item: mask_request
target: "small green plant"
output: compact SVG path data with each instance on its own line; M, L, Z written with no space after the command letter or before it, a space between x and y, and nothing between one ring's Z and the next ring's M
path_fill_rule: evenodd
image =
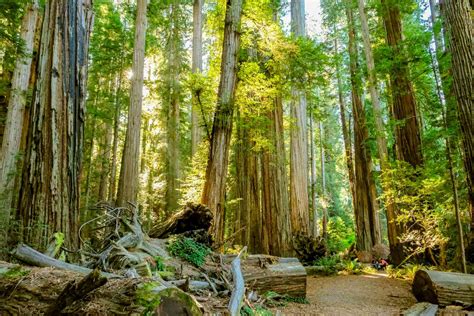
M424 265L413 264L409 264L399 268L396 268L391 265L388 266L386 270L389 278L402 279L409 280L413 280L417 271L423 269L431 270L434 268L423 266Z
M154 310L161 302L161 297L152 291L156 287L160 285L156 283L151 282L143 284L140 288L138 288L136 293L137 303L146 308L142 315L154 315Z
M211 250L206 246L197 242L191 238L183 237L174 237L176 238L171 238L168 246L168 250L170 254L174 256L179 257L193 264L198 267L201 267L205 262L206 257L210 254Z
M344 263L344 269L343 271L347 274L359 274L363 273L363 268L361 264L356 260L349 260Z
M159 256L155 256L157 257L154 257L155 263L155 270L158 271L165 271L166 267L163 260L164 259Z
M325 275L325 276L337 274L338 271L343 270L343 265L341 262L340 258L337 256L326 256L328 257L324 257L320 258L313 263L313 266L319 267L319 271L315 274L321 275Z

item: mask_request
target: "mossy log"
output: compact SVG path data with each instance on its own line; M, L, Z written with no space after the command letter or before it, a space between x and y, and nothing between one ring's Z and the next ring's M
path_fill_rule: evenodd
M198 230L208 230L212 223L213 215L210 209L203 205L199 204L188 203L181 211L173 215L168 220L153 227L149 232L149 236L155 238L166 238L171 235L182 234L186 232Z
M85 296L72 300L59 312L54 314L89 315L138 315L142 314L167 315L202 315L203 311L198 302L190 295L164 281L142 278L124 279L108 279L107 283L89 292ZM52 268L25 268L22 274L13 276L0 276L0 315L34 315L45 314L56 302L64 290L66 284L83 281L84 275L79 273Z
M412 287L413 294L414 294L418 301L423 301L428 302L442 306L455 305L462 305L469 306L474 305L474 275L470 274L466 274L449 272L430 271L426 270L418 270L415 275Z
M266 255L250 255L245 258L243 258L241 264L246 287L257 291L262 294L268 291L272 291L281 294L285 294L294 297L306 297L307 274L305 269L297 258L283 258ZM224 264L231 261L237 256L224 256Z

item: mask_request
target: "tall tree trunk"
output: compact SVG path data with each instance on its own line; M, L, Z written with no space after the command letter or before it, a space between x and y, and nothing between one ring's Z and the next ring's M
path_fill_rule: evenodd
M364 0L358 0L358 7L362 33L363 43L366 60L368 74L369 88L375 120L376 134L376 138L379 157L382 165L387 163L388 156L387 144L385 139L384 124L382 118L382 113L377 85L374 60L371 46L369 28L365 11Z
M59 231L65 234L65 245L70 249L77 249L79 245L78 237L79 201L79 179L82 159L88 50L92 16L91 2L86 0L53 0L46 3L40 47L39 67L27 144L27 151L20 195L20 219L24 230L23 237L26 242L42 247L46 244L53 233Z
M214 231L214 235L218 244L222 243L224 236L224 216L226 181L228 165L229 148L232 130L232 123L237 76L238 53L240 45L240 25L242 6L242 0L226 0L226 10L220 80L217 105L214 117L209 154L204 187L202 195L201 202L209 207L215 213Z
M122 79L122 69L120 68L116 84L115 98L114 102L115 106L114 117L113 136L112 153L112 160L110 166L109 190L108 191L108 201L111 202L115 201L116 193L116 181L117 161L118 151L119 133L120 121L121 105L120 98Z
M358 7L362 33L363 43L366 60L368 74L369 88L375 121L377 148L382 172L387 172L389 167L388 150L385 135L385 129L382 117L382 112L377 84L375 69L375 65L371 45L369 28L365 8L364 0L358 0ZM395 204L385 200L386 204L387 229L389 244L394 254L397 254L402 247L398 239L399 230L396 220L396 216L397 212ZM383 190L385 191L389 189L384 187ZM396 257L396 261L401 260Z
M386 30L387 42L391 49L392 61L390 67L390 77L393 99L393 111L394 119L401 122L396 127L396 145L397 159L404 161L415 167L421 166L423 162L419 122L416 106L416 101L409 75L408 65L406 55L402 46L402 29L400 11L396 0L381 0L382 6L382 15Z
M354 184L354 169L352 147L351 137L349 133L350 128L347 127L346 112L346 107L343 92L339 62L338 53L338 44L337 37L334 41L336 60L336 71L338 90L338 95L340 114L344 145L345 153L345 157L348 174L348 178L349 182L353 208L354 208L354 199L355 195Z
M308 177L307 168L301 166L307 166L307 137L306 126L307 122L306 103L306 97L305 92L293 86L292 91L291 116L293 123L290 133L290 200L291 218L292 234L309 234L309 218L308 195ZM306 36L305 27L305 16L304 1L300 0L291 0L291 30L294 36L301 37Z
M391 112L394 120L401 122L395 126L395 137L396 153L397 159L408 163L415 168L421 166L423 162L421 140L415 96L409 77L409 73L407 60L405 52L402 46L402 29L400 11L398 5L395 0L381 0L382 17L384 22L386 33L386 40L391 49L392 61L390 68L390 79L389 84L392 96ZM404 260L405 256L403 245L399 242L398 238L392 238L390 245L392 260L395 264L399 264ZM399 236L403 231L402 227L398 226L395 236ZM394 230L396 226L393 225L388 228ZM396 212L393 216L398 216Z
M326 191L326 177L325 160L324 137L323 139L324 131L323 124L320 120L319 125L320 147L320 154L321 158L320 160L321 168L322 190L321 200L322 200L321 204L323 212L322 225L323 230L322 235L325 242L327 243L328 239L328 218L327 205L328 203Z
M169 215L178 208L179 190L179 165L180 160L179 127L179 115L180 89L179 76L180 58L179 45L180 41L179 36L178 2L174 1L171 5L171 27L169 43L169 51L168 62L169 72L168 70L169 77L167 113L167 128L166 133L167 137L166 158L166 167L167 165L166 180L165 209Z
M133 72L130 94L130 104L128 116L127 130L124 147L117 196L117 205L122 206L127 206L127 202L136 204L139 182L139 162L141 117L142 107L144 72L145 46L145 38L147 26L147 18L146 14L147 8L147 0L137 0L137 11L135 29L135 36L133 62L132 68Z
M86 179L84 197L84 205L87 209L89 206L89 200L91 188L90 185L90 181L92 173L93 157L94 150L95 144L96 120L95 116L94 115L91 119L91 121L90 125L92 129L92 131L89 144L90 150L89 149L89 154L86 159ZM94 108L97 103L99 92L97 92L96 97L94 103Z
M442 43L441 34L437 27L438 11L434 0L429 0L431 16L432 29L435 46L435 54L432 54L431 52L431 48L429 48L430 52L434 77L435 77L436 89L439 102L442 107L443 124L446 131L449 131L449 124L447 118L447 107L446 103L451 103L452 99L449 93L448 85L445 80L441 79L445 71L441 61L444 49ZM446 150L446 154L451 183L453 194L453 201L458 231L459 245L461 256L461 270L465 273L467 273L465 250L464 242L463 229L460 216L460 211L459 198L452 154L453 149L452 138L449 134L445 136Z
M0 234L0 249L6 249L8 237L9 224L15 185L18 171L20 149L24 119L25 107L27 100L27 93L31 71L32 56L35 40L36 23L38 19L38 1L36 0L32 3L27 5L22 21L21 32L20 36L24 43L24 47L23 56L18 57L13 75L11 90L6 121L3 138L1 141L0 158L0 221L1 225Z
M271 148L266 149L263 153L262 158L262 185L263 233L264 245L270 254L280 256L291 255L291 225L289 208L288 181L286 169L286 161L283 126L283 107L281 95L274 98L274 106L267 114L269 121L268 138L271 142Z
M199 75L202 71L202 30L203 24L202 9L204 0L194 0L193 9L193 29L192 52L192 72ZM202 130L199 123L199 104L198 100L200 91L194 90L192 94L191 132L192 132L191 138L192 146L192 154L193 156L196 152L201 139Z
M260 202L258 161L258 155L253 149L255 143L251 139L249 126L245 122L246 118L243 118L238 127L238 141L239 143L237 147L240 152L236 155L240 160L237 164L238 177L237 179L239 190L239 212L241 225L245 226L245 230L243 234L242 242L249 247L251 253L262 253L262 238Z
M444 0L444 10L447 22L452 60L453 90L457 101L458 111L458 115L462 133L464 152L464 164L467 176L469 200L469 206L471 214L470 240L467 253L470 254L468 260L474 263L474 155L474 130L473 73L472 63L473 57L473 47L474 29L471 3L467 0Z
M98 201L107 201L107 181L109 176L110 166L111 145L112 135L112 131L111 127L108 122L104 124L106 129L104 139L104 143L103 143L101 152L102 152L100 159L101 159L101 171L100 175L99 188Z
M378 214L378 205L376 200L374 180L372 172L372 166L369 148L367 146L369 136L366 122L365 111L360 96L360 78L358 72L359 67L358 60L358 53L355 40L355 30L353 18L353 12L348 4L346 11L348 22L349 42L348 46L350 59L350 72L352 92L352 106L354 118L354 160L355 164L354 175L354 210L356 222L357 240L356 244L358 251L370 251L374 245L381 242L380 224Z
M312 229L312 233L313 237L318 237L319 235L318 217L317 206L316 178L316 160L314 138L314 134L313 121L314 119L312 114L310 114L309 121L309 125L310 131L309 130L310 139L310 147L309 145L310 153L310 170L311 170L310 174L311 196L311 207L313 216Z

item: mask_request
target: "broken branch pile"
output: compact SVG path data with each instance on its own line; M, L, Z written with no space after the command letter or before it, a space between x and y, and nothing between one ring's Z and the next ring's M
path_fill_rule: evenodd
M198 300L205 306L206 311L228 309L235 315L240 310L246 289L251 290L252 296L263 295L270 291L294 297L306 297L306 271L296 258L281 258L263 255L236 256L213 253L210 249L212 245L208 230L212 223L212 214L206 206L189 204L185 208L164 223L153 228L151 234L165 239L150 238L143 230L136 211L125 208L114 208L106 205L102 206L103 214L96 218L95 243L83 239L82 266L72 264L52 258L25 245L18 245L12 256L31 265L42 267L54 267L64 271L32 268L27 276L19 279L1 278L0 290L5 294L0 297L0 301L13 300L3 308L7 313L15 309L27 311L31 302L42 301L35 306L43 313L59 313L90 310L95 314L100 313L90 306L107 306L111 310L115 309L130 312L173 310L173 305L194 315L199 313L190 311L200 311ZM37 273L46 281L49 277L57 280L55 290L43 293L32 289ZM228 304L230 293L239 300L238 304ZM21 298L26 292L30 303L23 302ZM91 224L95 220L90 220L81 227Z

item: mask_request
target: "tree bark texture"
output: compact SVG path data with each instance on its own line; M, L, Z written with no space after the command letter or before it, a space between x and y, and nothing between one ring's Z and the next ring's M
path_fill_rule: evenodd
M204 0L194 0L193 7L193 28L192 51L192 72L199 75L202 71L202 39L203 17L202 11ZM192 102L191 125L192 133L191 137L192 147L192 156L196 153L199 144L201 140L202 134L199 117L199 104L198 100L200 91L192 91Z
M224 236L224 215L226 183L229 154L229 149L232 130L232 124L237 75L238 52L240 45L240 25L242 6L242 0L226 0L226 10L220 81L218 92L218 99L214 119L204 187L201 199L201 202L209 207L215 213L214 234L217 243L222 243Z
M409 78L409 71L405 52L402 41L402 32L401 15L398 5L395 0L381 0L382 8L382 15L386 31L386 41L391 50L392 61L390 67L390 78L393 100L393 118L401 123L396 126L396 131L395 131L397 159L404 161L415 167L421 166L423 161L419 122L418 114L416 108L416 100L412 85Z
M283 126L283 106L281 97L276 97L274 101L274 108L266 114L269 120L268 138L271 140L272 148L265 150L262 155L262 184L263 234L268 245L267 247L270 254L281 256L290 254L291 248L291 226L289 210L288 181L286 170L286 161Z
M464 151L464 164L467 177L469 200L469 204L471 215L471 220L470 239L468 249L468 253L472 253L468 257L469 262L474 262L474 125L473 78L474 72L472 67L474 43L474 29L471 5L468 0L444 0L444 8L448 29L452 62L453 89L457 102L458 114L462 135Z
M246 226L242 232L242 236L241 240L242 244L248 246L250 253L261 253L263 249L262 228L262 215L260 206L260 202L259 161L258 153L253 150L255 143L251 138L249 124L245 122L245 117L243 121L239 122L237 140L239 143L237 146L239 153L235 156L239 161L236 162L237 179L239 204L238 207L239 220L241 227ZM271 223L264 223L267 225Z
M12 80L9 103L3 138L1 141L0 158L0 221L1 225L0 232L0 248L5 248L7 243L9 224L11 213L15 183L17 177L19 157L23 126L25 115L25 107L27 100L27 93L31 71L32 57L35 40L36 23L38 19L38 0L32 3L27 5L22 21L21 32L20 36L24 43L24 55L19 57L16 62Z
M53 0L46 3L45 16L43 21L36 91L30 117L25 164L20 192L20 210L19 215L23 229L23 239L30 244L45 245L53 232L62 231L66 237L65 246L72 249L78 248L79 190L79 177L81 169L83 142L89 36L92 22L92 6L89 0Z
M127 206L127 202L136 203L139 181L138 177L139 173L140 135L143 92L145 48L145 38L147 26L147 0L137 0L137 12L135 28L135 35L133 61L132 69L133 73L130 94L130 104L128 116L127 130L125 140L117 196L117 205L122 206Z
M346 12L348 20L350 67L352 94L352 104L354 119L354 160L355 164L354 175L354 191L355 195L353 200L356 223L356 233L357 237L356 246L359 251L370 251L374 245L381 242L381 236L374 180L372 172L372 164L369 149L367 145L369 137L364 108L360 96L360 78L358 75L358 54L355 39L355 30L353 18L353 12L351 8L347 7Z
M292 91L291 112L292 126L290 132L290 199L291 221L292 230L293 234L303 233L304 234L309 234L309 209L308 196L307 141L307 133L306 131L307 117L306 109L307 105L305 92L293 86ZM305 16L304 1L300 0L291 0L291 30L294 36L303 38L306 34L305 29Z

